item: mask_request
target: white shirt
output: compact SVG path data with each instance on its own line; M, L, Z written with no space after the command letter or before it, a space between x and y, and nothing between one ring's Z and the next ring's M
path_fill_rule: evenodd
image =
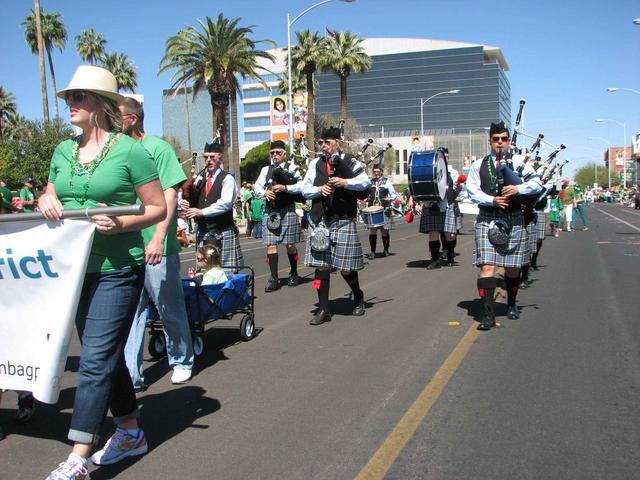
M209 206L202 209L202 215L205 217L211 217L218 216L224 213L232 210L237 193L237 188L234 177L228 173L224 179L222 185L222 189L220 198L216 202ZM212 186L218 175L222 170L219 168L212 173ZM210 172L206 171L204 179L205 184L202 188L206 188L206 183Z
M310 162L309 166L303 181L302 188L302 193L306 199L311 199L320 197L319 186L314 186L314 184L316 173L316 166L319 159L318 157ZM356 160L357 165L362 167L361 173L355 177L348 179L344 179L347 181L346 190L362 191L370 186L370 181L362 163Z
M482 191L481 187L480 168L485 158L474 161L471 165L468 178L466 184L468 194L472 201L482 206L494 206L494 196L489 195ZM534 177L526 182L516 186L519 195L529 195L541 192L543 188L538 177ZM492 153L491 158L495 164L496 156Z
M303 180L295 163L289 161L287 171L293 174L298 183L285 186L288 193L302 193L302 182ZM266 192L267 174L270 166L266 166L262 168L258 178L255 183L254 187L254 191L257 198L263 198ZM276 168L282 168L282 166L276 166L272 163ZM282 162L281 165L286 162Z

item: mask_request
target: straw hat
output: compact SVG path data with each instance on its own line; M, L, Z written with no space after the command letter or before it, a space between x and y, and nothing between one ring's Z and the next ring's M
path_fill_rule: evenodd
M78 66L72 78L67 87L57 92L58 97L64 99L67 92L77 90L88 91L112 100L118 103L122 101L124 97L118 93L117 81L113 74L105 68L89 65Z

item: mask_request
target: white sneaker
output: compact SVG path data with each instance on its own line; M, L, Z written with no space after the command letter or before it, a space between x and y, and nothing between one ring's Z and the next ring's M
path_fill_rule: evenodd
M181 368L174 368L172 376L170 381L174 384L182 384L186 382L191 379L192 375L191 373L191 369Z
M72 453L65 462L59 464L58 468L50 473L46 478L46 480L85 480L88 474L85 461L79 456Z

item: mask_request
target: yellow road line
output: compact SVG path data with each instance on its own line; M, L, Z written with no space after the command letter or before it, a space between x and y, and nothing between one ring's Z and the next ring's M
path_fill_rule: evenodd
M421 424L468 353L479 335L474 322L443 364L400 420L396 426L383 443L356 477L356 480L381 480L394 463L407 443Z

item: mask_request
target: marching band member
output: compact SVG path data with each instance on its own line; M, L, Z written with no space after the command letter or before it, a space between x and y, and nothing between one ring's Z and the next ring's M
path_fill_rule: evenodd
M196 249L209 242L221 243L222 259L222 266L227 271L234 271L243 266L243 258L239 240L238 230L233 219L233 208L237 193L237 187L233 176L222 170L223 147L215 138L212 143L206 143L204 149L204 155L206 162L206 167L203 173L196 178L188 200L182 200L181 206L186 212L187 219L195 218L197 224Z
M448 175L447 179L448 181L447 190L445 198L447 202L447 210L445 220L445 225L450 228L451 216L455 224L455 232L441 232L440 238L446 257L441 260L442 266L453 266L457 265L455 258L455 248L457 241L457 235L461 222L461 213L457 204L457 200L461 187L458 181L459 177L459 172L449 164L447 166ZM444 148L445 152L445 156L448 162L448 150Z
M265 287L265 293L273 292L279 288L278 273L278 245L285 243L290 266L290 271L287 285L291 287L297 286L300 282L297 270L298 258L298 252L295 244L301 241L301 228L295 210L295 202L300 201L302 186L302 179L297 167L294 162L284 161L286 153L284 141L278 140L271 142L271 165L263 167L255 184L255 193L258 198L265 198L267 202L265 210L265 221L263 225L263 242L267 250L267 262L269 266L271 275Z
M379 165L375 165L372 170L373 176L371 180L371 185L370 194L367 200L367 206L381 205L384 209L384 226L377 227L369 229L369 240L371 252L367 257L371 260L375 258L377 242L377 231L380 230L383 244L383 256L389 256L390 238L389 230L393 229L393 221L391 203L398 197L391 181L384 176L382 167Z
M495 268L504 266L508 305L508 318L519 319L519 312L516 306L516 298L520 280L520 271L526 252L526 241L524 220L519 202L514 201L516 195L529 195L541 192L542 186L537 177L517 185L504 185L503 162L509 150L510 140L509 131L503 122L491 124L489 135L491 154L472 163L467 181L467 190L472 200L479 205L480 212L476 220L475 235L474 264L480 268L480 273L477 283L479 294L483 301L483 312L478 330L488 330L495 326L494 293L496 287Z
M310 322L311 325L318 325L331 320L329 304L330 271L332 267L341 271L342 276L352 290L353 296L353 315L361 315L365 314L364 303L364 295L359 284L358 271L364 268L362 248L356 231L357 199L370 185L364 166L350 155L342 153L339 148L340 128L328 128L323 132L319 141L323 154L319 157L311 161L303 182L302 192L305 197L312 200L309 233L307 240L305 263L315 268L315 279L312 286L317 290L319 307L315 316Z

